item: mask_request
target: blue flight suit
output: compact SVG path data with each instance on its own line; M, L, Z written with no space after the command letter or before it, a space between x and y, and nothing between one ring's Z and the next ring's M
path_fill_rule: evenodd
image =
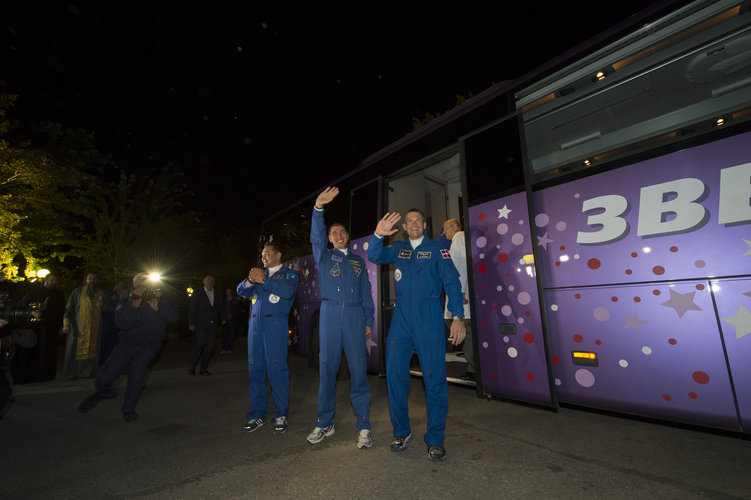
M298 272L283 266L270 277L267 268L265 284L252 284L246 278L237 286L237 295L252 299L252 308L248 332L248 355L250 388L249 398L252 411L246 413L247 420L260 418L267 414L267 402L266 377L267 371L276 408L274 418L288 415L289 393L289 371L287 363L289 325L288 320L290 309L294 301L299 281Z
M371 396L367 374L367 355L365 327L374 327L374 306L371 293L371 286L364 260L350 251L346 254L335 248L327 249L328 241L323 210L313 209L310 238L317 267L321 301L319 332L319 367L320 381L318 397L318 427L324 428L332 425L335 412L336 387L336 377L341 361L341 353L344 349L350 372L351 391L350 396L353 408L357 418L357 430L370 429L369 412Z
M393 263L396 292L396 304L387 339L386 356L386 365L389 406L395 437L407 437L411 432L409 421L407 400L410 384L410 361L416 348L420 363L427 396L427 431L424 437L427 446L444 446L444 430L448 408L445 350L445 336L441 292L444 288L449 298L448 310L455 316L463 316L463 302L459 276L448 251L426 236L417 248L413 249L409 241L396 241L389 247L383 247L383 239L373 235L367 253L368 260L378 265Z

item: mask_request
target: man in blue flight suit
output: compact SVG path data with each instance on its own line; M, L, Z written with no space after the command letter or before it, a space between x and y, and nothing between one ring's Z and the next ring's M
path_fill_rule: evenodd
M317 266L321 300L319 338L319 367L320 381L318 397L318 418L316 426L307 438L309 443L316 444L335 433L334 422L336 393L335 389L337 372L341 361L341 353L343 348L349 366L351 387L350 397L357 420L357 448L370 448L373 442L370 433L369 409L371 397L367 374L367 357L366 341L371 336L374 319L374 306L371 293L371 287L364 260L348 250L349 234L341 223L332 223L326 236L323 207L334 199L340 193L337 187L327 187L315 200L310 237ZM334 248L326 249L329 241Z
M449 299L448 309L453 316L450 332L452 342L455 346L463 341L465 334L461 286L458 273L451 259L449 251L424 235L426 219L422 211L411 208L405 215L404 229L409 237L409 241L396 241L389 247L383 247L383 237L392 235L398 231L394 226L402 217L396 212L388 213L379 221L367 251L368 260L378 265L393 263L397 298L386 346L386 369L390 412L394 433L394 440L390 446L391 451L404 451L412 437L409 421L407 400L410 384L410 360L416 348L426 389L428 420L424 439L428 447L428 458L432 461L442 461L446 459L444 444L444 431L448 407L448 400L445 361L445 346L441 290L444 288Z
M268 376L276 408L274 433L285 433L288 426L289 382L289 371L287 363L288 329L288 316L295 297L299 281L297 272L283 266L279 248L273 244L267 244L262 250L261 259L266 270L255 268L251 269L247 278L237 286L237 295L251 299L252 307L248 333L248 353L250 388L249 397L252 411L246 413L247 422L243 428L250 433L268 422L267 406L266 373Z

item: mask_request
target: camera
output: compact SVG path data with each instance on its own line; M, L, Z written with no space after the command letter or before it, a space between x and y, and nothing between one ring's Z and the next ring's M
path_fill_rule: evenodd
M135 300L142 299L147 302L154 298L159 299L162 295L162 291L156 283L150 283L145 286L143 292L139 295L132 291L129 295L129 300Z
M8 295L4 295L0 300L2 306L0 309L0 317L8 322L7 328L12 328L27 327L34 322L41 321L42 317L41 315L42 305L39 303L35 303L16 305Z

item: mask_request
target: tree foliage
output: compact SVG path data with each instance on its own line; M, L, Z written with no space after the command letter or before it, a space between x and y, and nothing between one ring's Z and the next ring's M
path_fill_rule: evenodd
M16 100L16 96L0 93L0 270L7 279L17 280L52 261L61 262L70 257L83 257L86 241L81 236L90 225L90 210L101 184L95 181L101 168L109 160L95 150L92 136L81 129L64 129L57 124L44 123L21 130L18 124L8 118L7 112Z
M434 113L427 112L423 118L412 117L412 130L413 132L433 121L441 116L447 112L452 110L447 110L441 114L440 112ZM457 94L456 97L456 105L451 109L454 109L460 106L469 100L473 97L473 93L471 91L467 97Z
M93 221L93 231L87 237L86 261L96 263L102 271L114 279L140 271L163 271L170 270L172 274L179 274L190 267L189 263L201 250L202 232L198 217L184 206L192 195L183 181L181 172L168 167L153 177L145 176L141 177L122 172L118 180L97 198Z
M95 148L93 135L81 129L67 129L57 124L48 123L19 125L8 118L8 111L18 97L0 92L0 270L6 279L17 281L33 275L34 271L44 266L62 268L69 281L78 280L85 269L96 268L105 280L111 281L131 273L154 270L177 272L192 268L191 260L202 252L203 230L195 214L185 207L192 196L178 170L168 166L152 175L138 175L116 170L111 160Z

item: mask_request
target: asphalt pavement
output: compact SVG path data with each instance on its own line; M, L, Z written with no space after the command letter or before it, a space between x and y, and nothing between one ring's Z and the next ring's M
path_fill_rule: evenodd
M356 447L355 419L349 401L349 380L338 382L336 432L318 445L309 445L305 438L315 425L318 377L302 357L290 356L291 396L288 433L276 436L269 424L252 433L244 432L248 385L245 338L239 339L233 354L215 354L210 367L213 376L188 376L184 366L193 344L177 337L170 338L158 363L152 370L137 409L139 420L125 423L120 410L125 379L118 381L119 398L104 401L88 414L78 413L78 404L93 392L93 380L55 381L14 386L15 404L0 423L0 442L3 454L0 499L152 498L157 499L248 498L654 498L751 498L751 440L743 436L570 408L557 411L506 401L478 398L472 388L455 385L449 387L450 406L446 431L447 462L434 463L427 460L427 449L422 440L426 422L425 397L421 379L413 378L409 404L415 438L404 452L393 453L388 446L392 438L385 379L371 374L373 448L361 450Z

